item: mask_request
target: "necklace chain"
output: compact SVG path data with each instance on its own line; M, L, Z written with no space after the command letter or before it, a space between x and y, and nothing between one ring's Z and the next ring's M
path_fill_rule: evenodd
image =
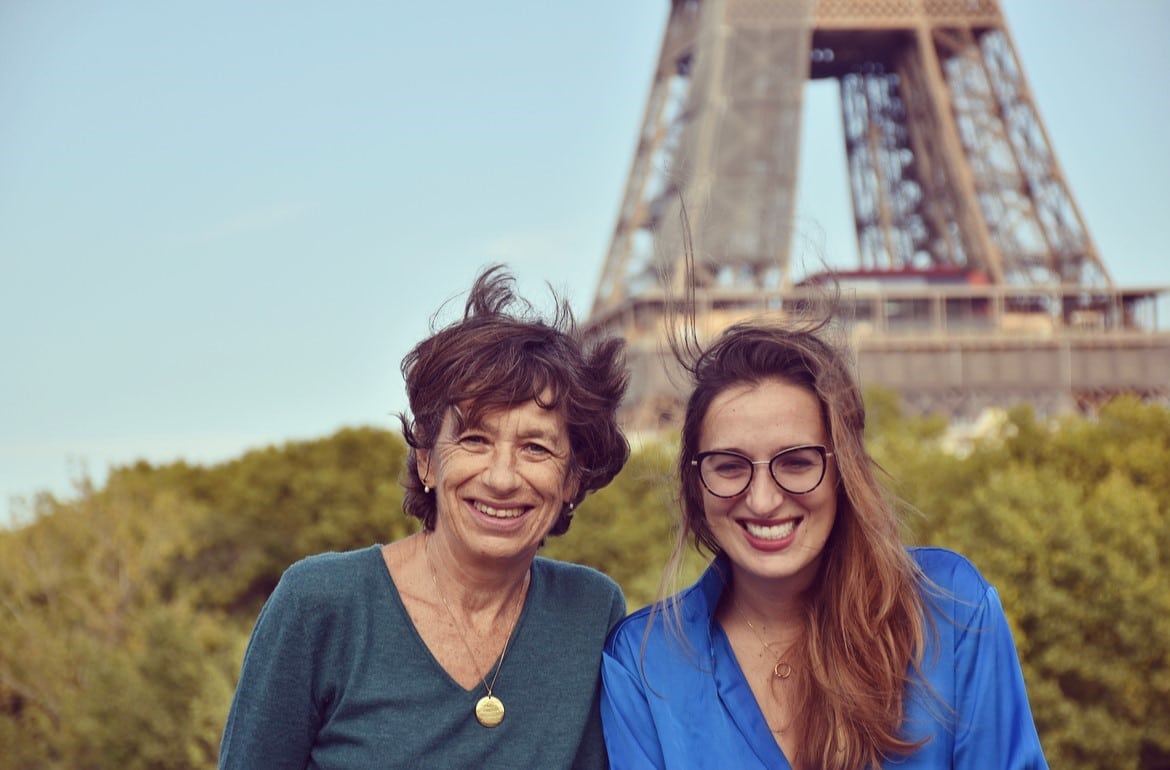
M473 665L475 665L476 657L456 617L438 583L435 568L429 553L429 545L430 533L424 535L424 552L434 587L439 598L446 610L466 650ZM526 573L524 584L521 589L516 606L515 616L499 657L490 684L487 679L486 670L481 678L486 689L488 698L493 698L493 689L500 672L511 636L518 621L522 604L530 578L530 573Z
M772 647L774 643L768 643L752 623L737 600L732 596L732 603L736 610L759 641L765 650L769 655L773 654ZM773 674L776 679L786 680L792 675L792 666L783 660L782 656L778 656L773 668Z

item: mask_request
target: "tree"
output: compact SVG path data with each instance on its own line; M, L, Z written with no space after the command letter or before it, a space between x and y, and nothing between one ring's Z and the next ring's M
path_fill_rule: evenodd
M417 524L402 514L402 490L399 483L406 452L402 439L391 432L369 429L344 429L325 439L253 451L235 461L178 480L180 492L199 504L201 514L188 521L187 548L175 564L176 591L191 591L198 606L254 617L288 565L307 555L328 550L347 550L379 542L389 542L417 529Z
M212 765L248 634L261 604L289 564L314 552L355 548L404 536L420 526L402 513L399 479L407 449L399 436L375 429L347 429L320 440L262 449L214 467L139 464L114 470L102 490L82 485L73 501L40 497L30 524L0 536L0 768L181 770ZM868 394L871 450L908 506L910 540L955 548L969 557L999 590L1015 633L1035 717L1051 766L1062 768L1164 770L1170 767L1170 472L1170 409L1125 398L1109 404L1096 416L1040 421L1026 408L1005 413L984 432L958 441L940 417L906 417L890 394ZM674 440L640 445L614 483L586 499L565 537L549 539L543 554L592 565L618 580L632 610L655 600L673 541L678 514ZM693 579L705 561L692 554L681 579Z
M628 463L611 484L586 499L576 516L570 529L564 536L550 539L544 551L547 556L589 565L608 574L622 586L631 609L646 605L657 597L663 568L669 556L674 537L675 519L673 497L674 453L664 442L647 443L634 452Z
M402 514L397 478L406 451L400 439L384 431L344 430L327 439L256 451L221 466L198 468L179 463L156 468L144 463L114 470L103 489L82 488L78 499L61 503L46 496L29 526L0 534L0 760L0 768L179 770L213 765L247 637L259 607L288 564L312 552L353 547L403 535L414 527Z
M1008 412L1000 427L955 453L942 437L913 446L890 434L874 438L874 451L901 481L901 491L921 513L913 519L915 540L952 547L970 557L999 590L1014 629L1037 725L1051 766L1079 768L1166 768L1170 761L1170 654L1164 640L1170 637L1170 526L1167 515L1170 511L1170 410L1121 398L1092 418L1071 416L1052 423L1039 422L1027 408Z
M0 768L126 768L136 770L207 767L216 757L215 731L222 722L231 690L227 653L236 642L209 614L200 614L183 601L160 602L155 577L166 570L172 550L167 526L189 515L187 503L167 493L149 494L114 484L102 491L87 490L78 501L62 506L48 499L32 524L0 539L0 556L6 569L0 575L0 739Z

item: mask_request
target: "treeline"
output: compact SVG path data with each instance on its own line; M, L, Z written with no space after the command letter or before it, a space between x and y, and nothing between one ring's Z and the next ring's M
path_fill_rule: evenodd
M220 734L248 634L259 608L287 566L305 555L395 540L417 528L401 512L400 474L406 449L396 433L352 428L321 440L256 451L214 467L140 464L115 470L102 488L81 488L73 500L40 499L28 524L0 534L0 770L175 770L214 767ZM940 419L903 418L889 394L870 394L871 448L900 496L910 504L908 540L952 547L970 556L999 589L1014 627L1042 740L1052 767L1093 770L1170 769L1170 408L1119 398L1093 419L1071 417L1049 424L1019 409L980 436L957 442ZM618 579L634 608L654 599L672 542L674 521L673 448L669 443L639 446L617 481L585 502L567 536L549 541L547 555L593 565Z

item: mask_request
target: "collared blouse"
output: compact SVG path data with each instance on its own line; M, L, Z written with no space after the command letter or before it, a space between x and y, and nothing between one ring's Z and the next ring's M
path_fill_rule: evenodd
M666 626L664 612L645 608L627 617L610 634L602 660L602 717L611 768L770 769L791 770L790 764L776 743L724 631L714 616L725 585L726 561L718 558L696 583L678 595L684 640ZM939 548L914 548L909 551L929 583L939 588L927 592L927 643L922 665L927 688L913 686L907 696L904 734L913 740L928 739L925 745L910 756L887 761L884 766L901 770L1045 770L1047 766L1030 710L1016 650L997 592L966 558Z

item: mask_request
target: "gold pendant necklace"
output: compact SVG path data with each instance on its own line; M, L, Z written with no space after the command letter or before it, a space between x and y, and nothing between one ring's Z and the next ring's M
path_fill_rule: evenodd
M735 608L752 632L760 642L769 656L774 654L772 648L776 643L768 643L761 634L755 627L742 609L738 601L732 596L732 603ZM792 666L782 659L782 653L777 659L773 669L773 674L776 679L786 680L792 675Z
M503 702L492 693L504 660L510 638L516 627L531 575L528 571L518 598L514 618L500 654L490 684L484 674L482 680L487 693L477 701L474 711L477 721L485 727L493 728L499 725L503 720L505 712ZM439 586L434 566L429 553L430 532L424 535L424 553L436 592L452 621L454 627L465 647L474 666L476 660L475 655L462 630L456 617Z

